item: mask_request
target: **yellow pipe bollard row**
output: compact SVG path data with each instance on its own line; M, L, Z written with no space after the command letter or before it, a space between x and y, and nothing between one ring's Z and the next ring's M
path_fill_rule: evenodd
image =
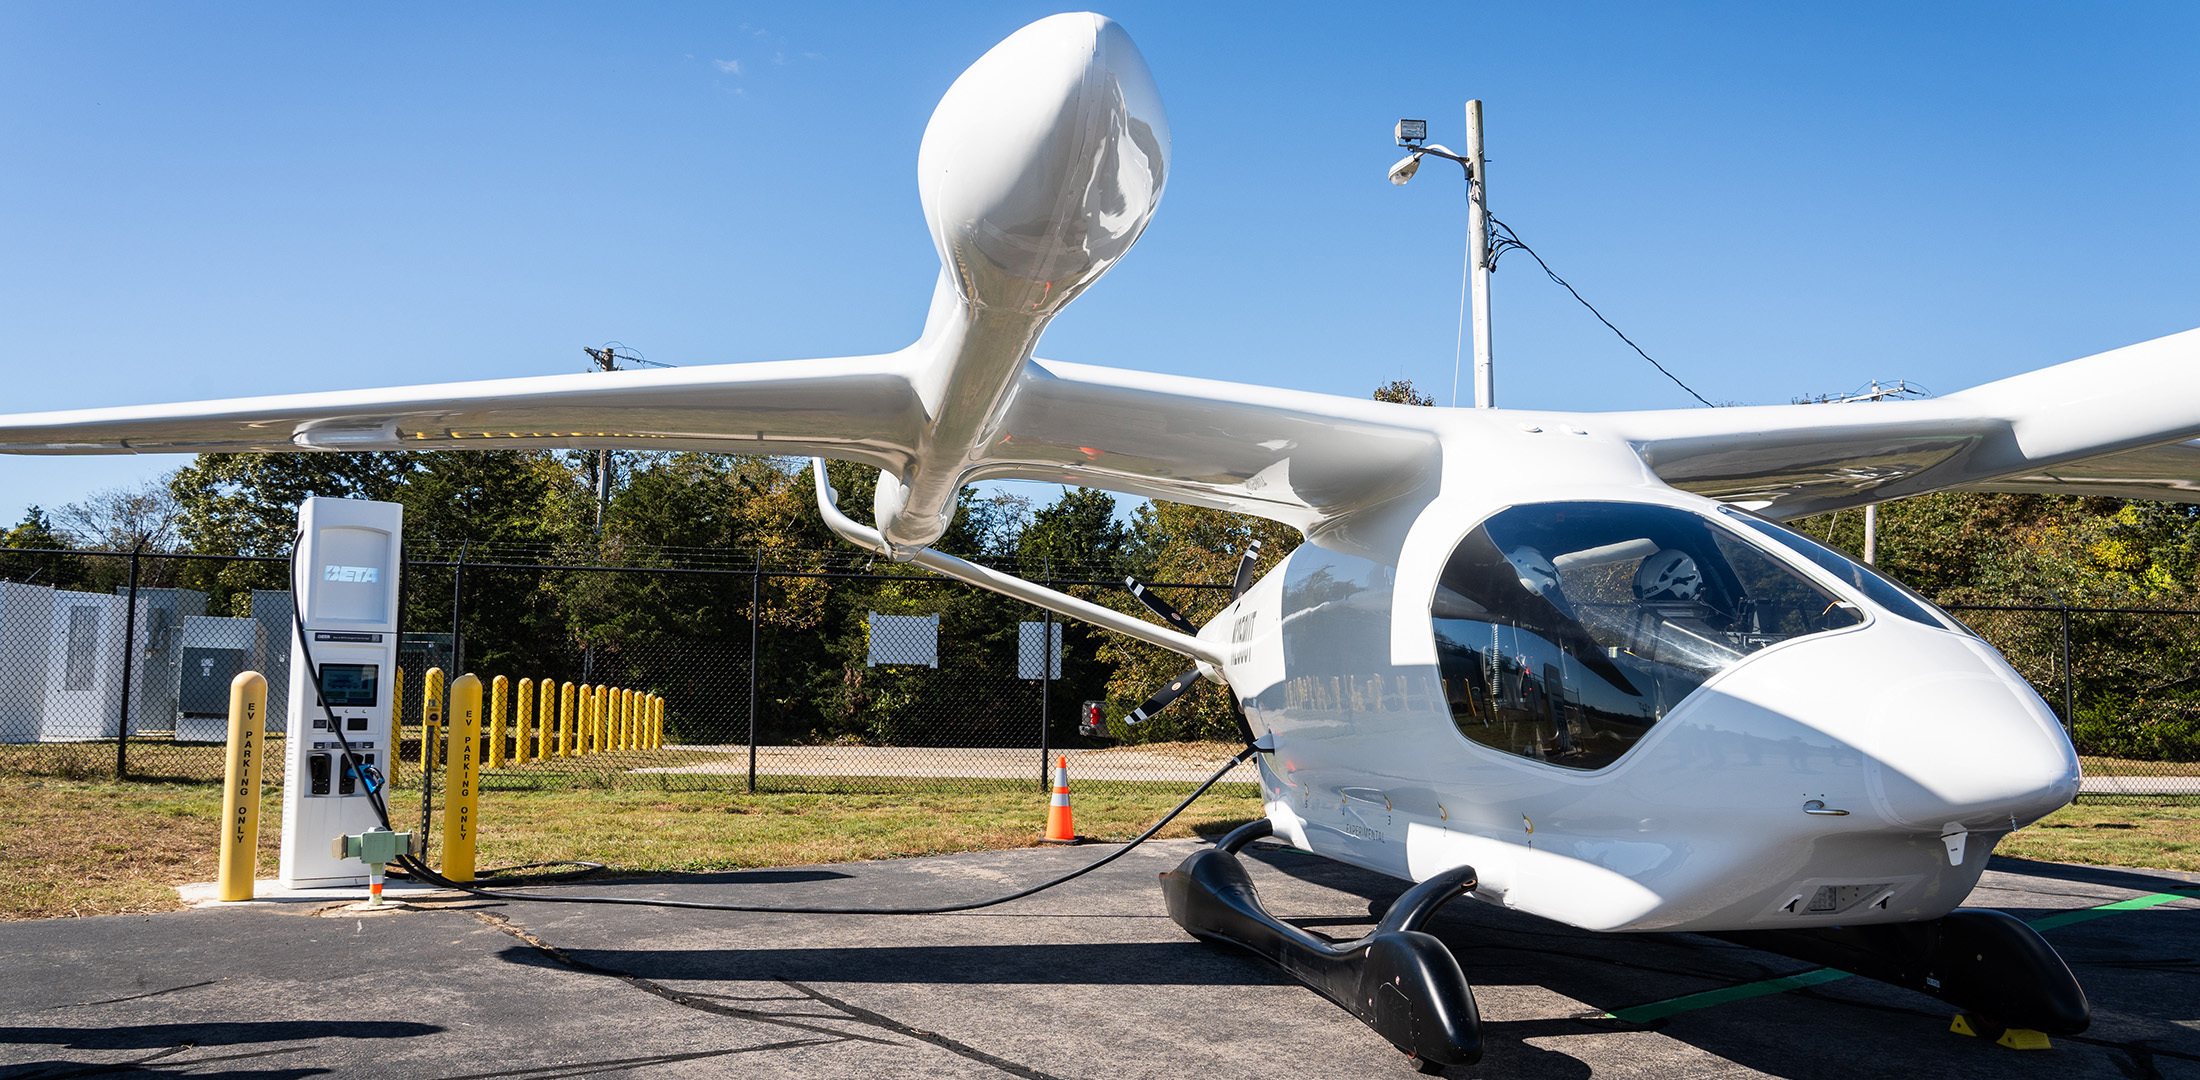
M453 881L468 882L474 879L478 821L478 798L483 692L479 678L465 673L452 683L451 734L451 754L443 819L443 845L442 874Z
M489 706L487 768L500 769L504 766L506 755L505 744L509 682L505 675L496 675L490 685Z
M222 815L225 830L219 851L218 900L241 901L253 899L257 854L261 780L264 753L266 680L260 673L245 670L232 679L229 707L229 728Z

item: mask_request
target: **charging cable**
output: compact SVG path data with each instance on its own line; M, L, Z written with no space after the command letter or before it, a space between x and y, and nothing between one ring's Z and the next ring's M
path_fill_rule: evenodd
M925 907L856 907L834 906L731 904L628 897L523 893L486 889L448 879L409 852L401 853L397 864L407 877L446 889L497 900L655 907L757 913L835 915L932 915L974 910L1000 905L1051 889L1106 866L1153 837L1223 778L1258 752L1255 746L1247 745L1149 828L1108 855L1069 872L1018 891L983 900ZM320 679L303 619L297 577L297 557L303 541L303 530L294 536L290 559L292 616L308 683L343 751L343 768L361 780L376 816L385 830L392 828L384 794L385 785L379 769L360 763L337 716L320 693ZM393 702L391 753L395 753L396 709ZM505 868L511 870L572 863L545 863ZM588 873L593 867L586 867L573 873Z

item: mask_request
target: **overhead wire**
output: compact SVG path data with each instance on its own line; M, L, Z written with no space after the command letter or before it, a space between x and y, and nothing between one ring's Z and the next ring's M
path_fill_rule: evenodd
M1518 238L1511 228L1493 215L1485 215L1491 229L1491 242L1486 258L1488 270L1495 271L1499 257L1505 252L1514 249L1522 250L1535 260L1549 278L1567 291L1570 295L1647 362L1700 403L1709 407L1718 407L1652 357L1591 304L1569 283L1553 271L1539 253Z

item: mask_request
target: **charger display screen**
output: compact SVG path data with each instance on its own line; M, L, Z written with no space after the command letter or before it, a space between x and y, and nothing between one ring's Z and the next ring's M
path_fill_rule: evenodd
M320 695L324 703L331 707L369 707L377 705L378 666L369 664L324 664L319 667Z

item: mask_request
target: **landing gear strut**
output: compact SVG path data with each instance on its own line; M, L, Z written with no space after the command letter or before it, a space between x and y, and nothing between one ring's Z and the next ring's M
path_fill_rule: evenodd
M1171 918L1194 937L1241 946L1271 962L1349 1012L1408 1055L1423 1072L1477 1062L1482 1054L1479 1016L1470 986L1454 957L1438 939L1417 929L1442 905L1472 891L1478 882L1472 867L1457 867L1417 884L1392 904L1372 933L1353 941L1332 941L1278 920L1263 908L1237 853L1254 840L1270 835L1273 826L1265 818L1235 830L1216 847L1196 852L1161 879Z

